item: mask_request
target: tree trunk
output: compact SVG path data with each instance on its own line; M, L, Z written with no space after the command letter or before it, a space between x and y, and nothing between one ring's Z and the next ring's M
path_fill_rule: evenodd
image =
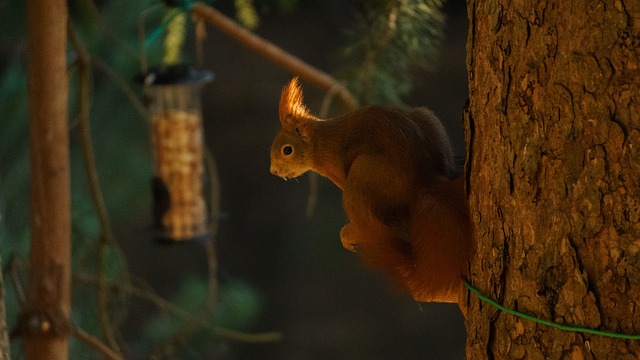
M6 295L4 281L2 274L0 274L0 360L10 360L10 346L8 330L7 326L6 309ZM3 267L0 263L0 269Z
M468 146L470 153L468 176L470 210L475 229L476 251L470 267L470 282L486 295L510 308L557 323L627 334L640 334L640 2L636 0L550 0L546 1L468 0L470 24L467 62L470 89ZM640 341L630 341L555 329L503 313L469 294L467 320L467 359L636 359L640 357Z
M31 228L30 273L26 307L21 317L20 330L24 340L25 358L29 360L40 359L62 360L68 358L68 321L70 310L70 183L68 137L68 83L66 69L67 19L67 0L28 0L27 5L29 126L31 170L30 179L30 212Z

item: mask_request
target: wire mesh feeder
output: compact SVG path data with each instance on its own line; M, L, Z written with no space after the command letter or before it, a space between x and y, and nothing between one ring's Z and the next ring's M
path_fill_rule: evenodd
M154 69L144 76L145 93L148 103L151 131L151 141L154 165L153 193L154 201L154 224L158 232L158 240L165 242L182 242L206 237L208 233L208 208L204 193L204 180L205 176L203 134L200 95L201 87L214 78L211 72L196 69L186 65L173 65Z

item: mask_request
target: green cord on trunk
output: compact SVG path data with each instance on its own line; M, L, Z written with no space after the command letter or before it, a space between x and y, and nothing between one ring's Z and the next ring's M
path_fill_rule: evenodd
M474 287L464 279L463 281L466 287L483 301L488 303L500 310L509 314L535 322L540 324L557 328L561 330L568 331L577 332L609 337L618 338L628 340L640 340L640 335L630 335L603 331L586 328L577 327L560 324L550 321L541 319L507 308L493 300L481 294L479 290Z

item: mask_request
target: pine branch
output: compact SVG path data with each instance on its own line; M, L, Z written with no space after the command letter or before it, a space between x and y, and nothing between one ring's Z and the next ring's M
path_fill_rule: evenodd
M207 5L200 2L196 2L191 11L196 15L245 46L290 71L326 90L337 89L336 92L338 97L345 109L350 110L357 108L357 101L345 86L326 73L308 64L248 30L239 25L215 9Z
M442 0L387 0L377 2L371 5L358 18L354 27L349 34L351 44L344 49L344 57L352 61L344 71L348 80L349 86L362 103L375 103L402 104L401 97L411 89L411 69L418 67L428 68L433 65L442 36L444 17L441 12Z

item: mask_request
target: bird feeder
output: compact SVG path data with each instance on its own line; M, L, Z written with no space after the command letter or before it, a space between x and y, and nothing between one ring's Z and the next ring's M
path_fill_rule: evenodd
M153 195L154 221L159 240L165 242L179 242L207 237L209 219L207 205L204 194L204 180L205 176L204 161L203 131L201 110L200 93L202 86L213 79L213 73L184 65L173 65L155 69L144 75L145 94L148 104L151 131L150 131L154 166Z

